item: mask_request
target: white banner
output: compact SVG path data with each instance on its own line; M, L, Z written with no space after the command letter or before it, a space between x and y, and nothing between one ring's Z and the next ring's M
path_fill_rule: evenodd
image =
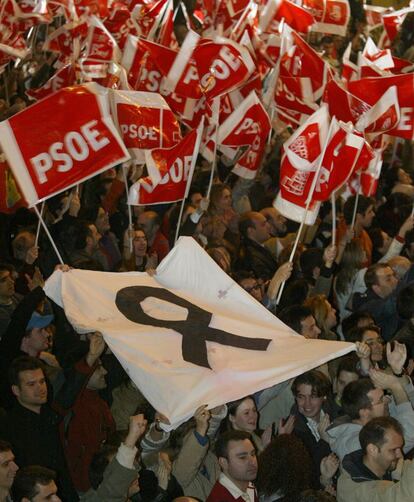
M80 270L53 273L45 285L46 295L63 307L69 320L78 332L84 333L97 330L103 333L105 340L134 382L154 407L169 418L172 429L192 416L197 407L206 403L211 408L266 388L289 379L353 350L354 345L349 343L306 339L289 329L224 273L208 255L192 238L183 237L158 267L156 277L151 277L144 273L108 273Z

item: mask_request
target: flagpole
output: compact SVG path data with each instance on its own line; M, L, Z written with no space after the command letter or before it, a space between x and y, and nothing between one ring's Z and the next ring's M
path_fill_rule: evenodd
M133 245L131 231L133 227L132 220L132 211L131 206L128 201L128 183L127 179L126 168L124 164L122 164L123 177L126 193L127 201L128 215L129 223L128 227L129 233L128 237L129 241L129 245L130 253L132 254L133 249Z
M293 262L294 257L299 243L300 239L305 223L306 219L312 200L313 196L319 176L326 150L330 140L333 127L333 120L331 120L326 139L324 146L319 158L318 164L312 183L309 193L303 217L298 231L295 240L288 262ZM276 305L278 305L282 296L284 288L286 281L283 281L280 286L276 302Z
M212 163L210 176L209 183L206 195L206 198L209 199L212 186L217 163L217 148L219 128L219 122L220 100L220 96L214 98L213 106L214 108L214 114L216 125L215 137L214 144L213 159Z
M41 225L40 220L38 222L36 234L35 241L35 247L39 246L38 245L38 242L40 233L40 229ZM43 215L45 205L45 201L43 201L42 204L41 208L41 212L40 213L42 217Z
M180 211L177 223L176 231L175 235L174 244L177 242L183 213L186 197L187 199L192 180L193 174L195 168L196 160L200 146L204 125L204 115L198 127L197 136L193 152L191 165L186 187L183 199L181 204Z
M61 264L65 264L60 254L52 237L47 226L44 221L41 214L40 214L38 209L36 205L33 206L33 207L38 217L40 222L43 227L45 232L48 237L53 248Z
M335 246L336 240L336 204L335 193L334 191L331 195L332 216L332 245Z
M359 172L358 185L358 190L356 194L355 204L354 207L351 225L351 231L353 230L355 223L356 218L357 210L359 199L361 184L361 172Z

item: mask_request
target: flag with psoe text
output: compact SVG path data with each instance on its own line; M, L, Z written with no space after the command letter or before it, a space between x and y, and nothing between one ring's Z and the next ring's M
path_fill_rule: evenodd
M7 120L0 123L0 147L4 152L15 177L26 199L31 206L122 162L129 160L130 156L119 135L110 115L107 90L95 84L88 84L63 89L43 99Z

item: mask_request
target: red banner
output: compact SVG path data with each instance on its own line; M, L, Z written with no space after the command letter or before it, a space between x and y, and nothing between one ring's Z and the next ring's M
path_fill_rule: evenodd
M0 124L0 144L29 204L32 205L66 189L94 175L129 159L129 155L119 136L110 116L107 95L93 83L87 85L65 88L40 101Z
M350 9L348 0L302 0L302 7L311 13L315 19L315 23L312 27L312 31L328 34L332 34L341 36L345 36L350 16Z
M191 180L199 147L201 136L201 131L194 130L177 145L170 149L156 149L146 153L146 158L149 176L141 179L130 188L128 203L132 205L146 205L170 202L175 202L186 197Z
M116 119L124 144L130 151L137 163L145 163L145 154L144 150L151 150L155 148L170 148L181 140L180 128L177 120L165 101L159 94L133 91L113 91L113 102L114 104L113 115Z
M400 111L400 120L397 126L386 133L395 136L402 137L410 140L414 139L414 74L408 74L386 77L378 77L362 79L357 81L349 82L348 88L351 93L370 105L374 105L390 87L396 86Z

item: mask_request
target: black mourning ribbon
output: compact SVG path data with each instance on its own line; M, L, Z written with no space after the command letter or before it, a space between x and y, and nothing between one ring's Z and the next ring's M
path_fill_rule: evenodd
M171 329L182 335L182 354L185 361L211 369L207 355L207 341L215 342L220 344L249 350L266 351L271 341L270 339L239 336L209 326L212 318L212 313L201 308L163 288L144 286L132 286L121 289L117 292L115 303L120 312L129 320L136 323L146 325ZM154 318L145 313L140 303L148 297L154 297L188 309L188 315L186 320L174 321L162 320Z

